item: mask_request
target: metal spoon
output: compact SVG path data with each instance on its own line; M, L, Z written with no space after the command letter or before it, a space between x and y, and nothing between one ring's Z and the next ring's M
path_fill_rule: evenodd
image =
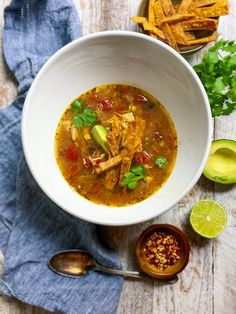
M150 277L144 274L137 271L132 271L122 270L111 268L106 267L99 264L94 259L87 251L75 249L76 250L67 250L58 252L50 258L48 264L51 269L58 274L70 277L80 277L88 274L93 271L97 271L111 274L116 275L121 275L127 277L131 277L141 279L151 279ZM176 282L178 280L177 276L170 280L166 281L171 284Z

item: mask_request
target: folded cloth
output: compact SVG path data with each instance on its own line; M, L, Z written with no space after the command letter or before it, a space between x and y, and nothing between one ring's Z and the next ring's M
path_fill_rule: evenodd
M89 251L99 263L112 267L121 267L116 253L102 244L96 226L76 218L64 212L58 207L42 192L29 171L23 155L20 137L21 112L25 97L32 81L42 65L51 55L61 47L81 35L78 15L75 8L70 0L14 0L5 10L5 21L3 37L4 53L7 64L19 83L19 96L12 105L0 111L0 250L5 254L4 271L1 283L1 290L5 295L14 297L29 304L36 305L51 311L58 311L64 313L95 313L110 314L116 312L123 283L123 279L119 276L112 276L94 272L78 279L65 277L53 273L47 266L48 258L57 251L73 248L82 248ZM51 104L41 104L46 106Z

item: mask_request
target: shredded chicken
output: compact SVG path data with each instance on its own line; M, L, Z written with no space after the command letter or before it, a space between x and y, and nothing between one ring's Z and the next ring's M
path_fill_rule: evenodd
M96 169L95 168L96 173L101 173L110 169L120 164L122 160L122 154L120 154L116 156L107 160L108 161L101 162Z

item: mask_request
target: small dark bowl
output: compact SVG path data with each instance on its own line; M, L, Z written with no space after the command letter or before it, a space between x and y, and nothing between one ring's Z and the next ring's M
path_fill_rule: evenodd
M200 45L184 46L180 46L180 50L179 53L183 55L187 55L195 52L203 48L206 44L202 44ZM141 0L137 11L137 16L146 17L148 16L148 8L149 0ZM209 36L214 34L214 31L204 30L198 30L200 31L195 31L196 38L199 38ZM173 5L178 4L182 1L180 0L172 0ZM145 32L142 26L138 26L138 28L141 33L145 33ZM158 39L164 42L166 42L164 40L160 39Z
M172 225L166 224L156 224L150 226L142 232L137 242L136 247L136 254L139 264L141 268L144 272L152 277L165 280L174 277L184 269L188 263L189 259L190 246L187 238L183 232L179 229ZM150 236L155 232L159 232L161 231L170 234L176 237L179 243L180 249L180 258L175 265L168 266L163 270L160 269L150 264L147 260L144 250L145 244Z

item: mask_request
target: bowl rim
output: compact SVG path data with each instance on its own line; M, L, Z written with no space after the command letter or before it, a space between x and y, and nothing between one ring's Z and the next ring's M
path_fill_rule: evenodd
M173 48L161 41L144 34L138 33L134 31L118 30L113 30L109 31L105 31L89 34L76 39L62 47L49 58L36 75L26 96L22 112L21 129L21 135L23 151L28 167L34 178L44 193L56 204L65 211L74 216L92 223L110 226L122 226L135 224L149 220L160 215L173 207L191 190L198 180L202 173L205 165L207 161L210 150L212 140L213 126L209 102L206 92L198 76L189 63L177 52ZM154 44L163 48L173 55L187 70L192 75L200 90L203 100L207 116L208 123L207 128L207 137L206 142L207 144L199 167L191 181L178 197L171 201L168 206L159 211L157 215L152 213L141 217L134 216L133 219L117 221L109 219L105 220L103 219L99 220L92 217L88 217L80 214L61 204L60 201L56 200L52 193L46 190L43 184L37 175L37 171L33 167L30 156L30 152L27 146L27 129L28 109L30 105L30 100L35 88L40 81L44 74L58 58L66 52L75 47L88 41L101 38L112 37L130 37L144 40ZM108 207L112 209L112 206Z
M190 250L191 250L190 246L189 241L185 233L179 228L174 225L170 224L161 223L159 224L153 224L143 230L138 239L136 242L136 247L135 249L136 257L140 266L143 271L151 276L153 275L153 277L161 279L169 279L175 276L179 273L184 270L184 269L187 265L189 261ZM155 271L151 269L148 269L148 267L144 267L140 261L142 260L141 255L141 251L143 242L148 234L156 231L157 230L164 230L168 231L176 236L180 241L184 249L184 258L182 264L181 262L181 267L171 273L166 274L161 271Z

